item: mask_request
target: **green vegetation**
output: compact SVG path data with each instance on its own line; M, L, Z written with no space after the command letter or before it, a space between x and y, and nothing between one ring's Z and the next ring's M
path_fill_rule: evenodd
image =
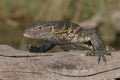
M23 37L22 35L22 31L32 23L37 21L52 20L66 20L78 23L81 21L88 19L93 15L98 12L102 13L107 13L113 10L115 10L120 9L120 0L82 0L18 0L0 0L0 43L3 44L7 44L11 45L16 48L18 48L24 50L24 49L26 46L26 41ZM114 42L116 38L116 32L113 28L109 22L103 25L103 29L100 30L103 37L106 42L110 44ZM18 26L14 27L12 25L6 24L6 22L8 19L12 20L19 24ZM109 25L109 30L108 28ZM106 33L107 32L109 33ZM109 34L110 33L112 34ZM110 35L112 36L109 36Z

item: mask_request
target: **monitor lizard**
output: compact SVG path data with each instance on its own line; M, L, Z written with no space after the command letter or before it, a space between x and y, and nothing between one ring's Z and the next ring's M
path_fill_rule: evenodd
M63 50L68 51L69 51L69 48L67 48L63 45L69 45L67 44L73 45L86 44L90 46L92 46L92 50L86 54L89 55L96 55L97 53L98 57L98 65L101 59L101 56L103 60L106 64L106 59L104 55L107 54L112 54L107 51L106 50L104 43L102 39L98 33L98 31L94 28L86 29L77 24L71 22L65 21L44 21L42 22L38 22L34 23L25 29L23 35L28 38L43 39L45 40L42 46L41 47L31 46L30 46L29 50L30 52L34 52L38 53L41 52L45 52L51 49L57 45L59 45ZM66 46L69 47L71 46Z

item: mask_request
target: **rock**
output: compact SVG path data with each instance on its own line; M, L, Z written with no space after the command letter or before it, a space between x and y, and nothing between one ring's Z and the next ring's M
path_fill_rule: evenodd
M115 11L110 14L110 19L111 19L113 24L114 24L116 31L118 31L120 34L120 11Z
M101 14L96 14L91 17L91 18L80 23L79 25L82 25L80 26L88 29L91 28L100 27L98 26L102 24L100 23L102 23L104 18L103 17Z
M82 25L80 26L88 29L91 28L100 27L101 24L102 26L102 23L105 23L106 17L109 21L109 25L110 24L112 23L114 26L116 31L119 32L120 32L120 11L119 10L117 11L113 11L108 14L109 13L102 15L103 14L98 14L98 13L94 15L89 19L79 23L79 25Z
M107 60L107 64L105 66L105 63L101 60L100 64L97 64L97 56L85 56L85 53L88 51L77 51L65 52L47 53L39 53L41 54L34 53L30 53L26 51L20 51L12 48L12 47L5 45L0 45L0 80L112 80L115 78L120 78L120 51L112 52L112 57L110 56L106 56Z

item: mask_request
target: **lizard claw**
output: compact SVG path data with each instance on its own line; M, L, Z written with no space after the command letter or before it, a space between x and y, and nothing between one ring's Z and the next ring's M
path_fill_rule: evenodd
M106 60L105 56L102 52L98 52L98 65L100 62L101 58L102 58L106 65ZM97 52L93 51L89 52L88 53L87 51L86 56L93 56L97 55ZM111 53L107 53L106 55L110 55L111 57ZM101 55L101 53L102 53L102 54Z
M98 65L100 62L102 56L104 63L105 61L105 66L106 64L106 59L104 55L105 54L99 54L98 57Z

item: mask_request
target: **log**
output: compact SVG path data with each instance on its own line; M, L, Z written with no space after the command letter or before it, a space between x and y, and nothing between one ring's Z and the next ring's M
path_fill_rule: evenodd
M120 51L116 51L112 52L112 57L106 55L107 63L106 62L106 66L102 59L99 65L97 62L97 56L87 56L84 54L88 51L73 51L67 52L41 53L30 53L27 51L23 51L17 50L7 45L0 45L0 80L115 80L120 79Z

